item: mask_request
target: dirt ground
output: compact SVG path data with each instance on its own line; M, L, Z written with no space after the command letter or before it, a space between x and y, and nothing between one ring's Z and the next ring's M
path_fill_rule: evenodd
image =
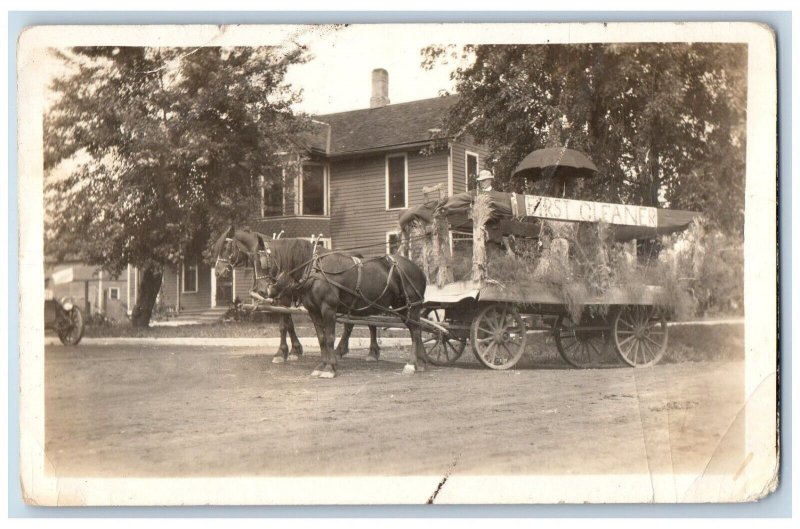
M128 477L282 475L395 475L442 474L448 471L476 474L576 473L701 472L713 458L741 458L741 433L729 429L743 403L743 362L737 361L668 364L646 369L617 368L581 370L567 367L555 357L523 358L515 370L499 372L482 368L467 351L456 367L432 368L413 376L401 375L405 352L385 349L381 363L364 362L365 351L353 351L340 365L340 376L330 381L308 377L319 356L312 352L294 364L271 364L271 351L248 348L138 346L101 347L83 345L76 347L46 347L46 455L49 468L58 476L124 476Z

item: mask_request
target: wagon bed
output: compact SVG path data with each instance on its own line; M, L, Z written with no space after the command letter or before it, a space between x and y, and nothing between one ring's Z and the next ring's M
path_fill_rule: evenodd
M564 298L551 283L537 282L505 284L466 280L451 282L440 287L434 284L426 286L425 304L454 303L473 298L475 301L516 303L526 305L543 305L564 306ZM626 289L614 287L601 294L590 295L582 301L582 305L654 305L658 303L659 298L665 294L663 287L650 285L635 289Z

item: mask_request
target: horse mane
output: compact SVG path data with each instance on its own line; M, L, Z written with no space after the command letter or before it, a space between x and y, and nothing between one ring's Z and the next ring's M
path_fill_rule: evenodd
M271 251L271 257L275 262L279 271L284 272L291 272L292 277L297 280L301 278L304 272L303 265L310 262L313 252L313 245L309 240L298 238L274 239L268 239L264 238L264 242Z

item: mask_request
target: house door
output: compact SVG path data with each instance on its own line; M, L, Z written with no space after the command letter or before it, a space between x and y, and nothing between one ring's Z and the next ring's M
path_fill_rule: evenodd
M227 280L217 279L216 284L216 305L218 306L226 307L233 302L233 295L232 280L229 276Z

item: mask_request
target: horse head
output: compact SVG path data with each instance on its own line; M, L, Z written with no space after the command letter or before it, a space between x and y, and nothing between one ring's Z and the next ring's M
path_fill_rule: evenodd
M238 233L232 224L231 227L220 237L215 245L217 249L217 255L215 263L215 274L218 279L226 279L232 274L234 267L246 264L247 256L240 248L240 242L237 237Z

